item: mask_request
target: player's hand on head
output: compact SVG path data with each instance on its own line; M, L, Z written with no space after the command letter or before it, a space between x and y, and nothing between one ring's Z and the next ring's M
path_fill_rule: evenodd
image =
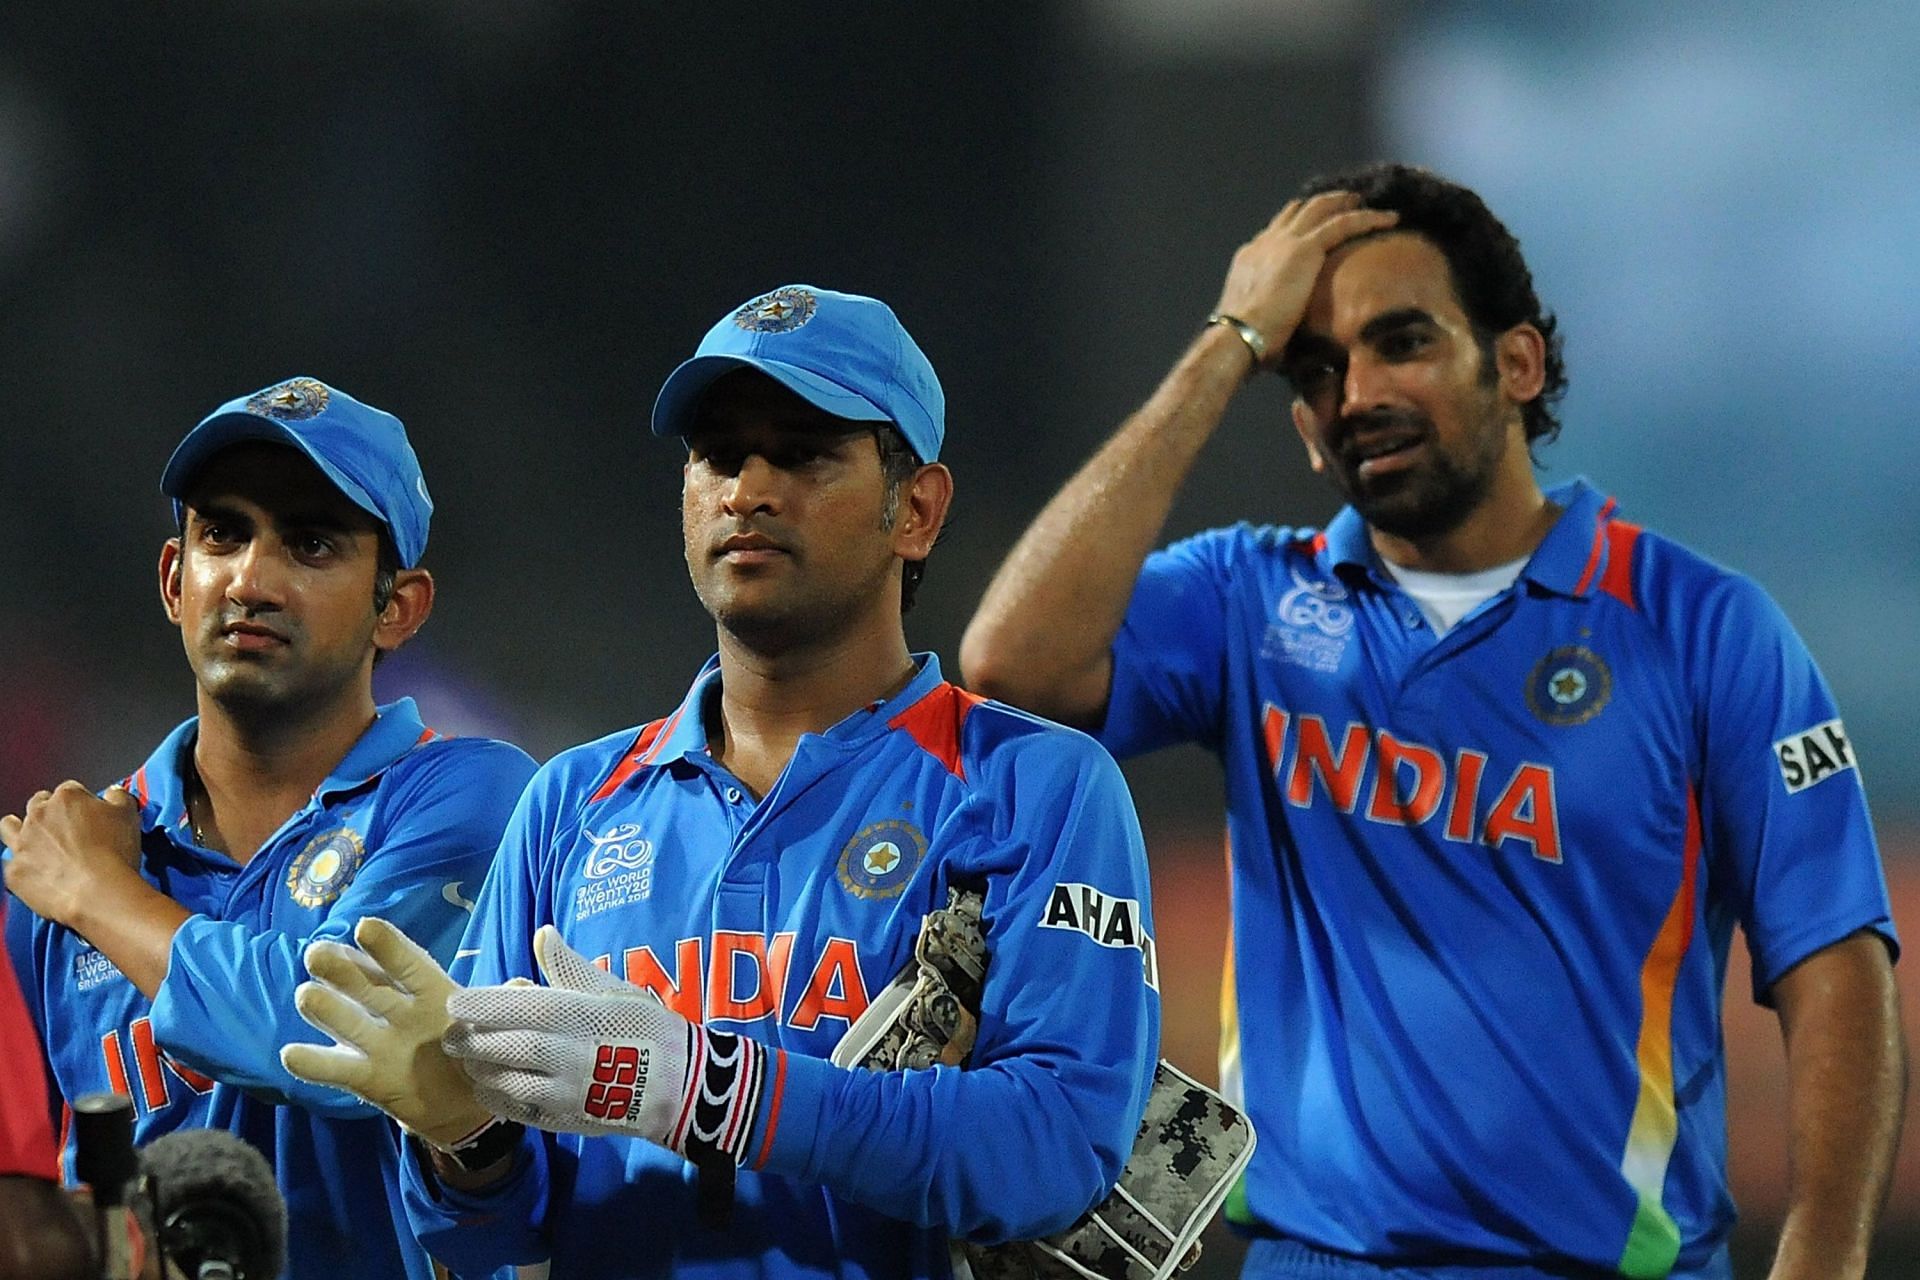
M698 1026L665 1006L653 992L619 981L573 952L551 925L542 927L534 938L535 955L549 986L478 987L457 991L448 1004L454 1023L446 1038L447 1051L464 1063L479 1099L495 1113L548 1131L639 1136L689 1156L717 1149L741 1161L764 1069L765 1049L746 1038Z
M7 849L7 886L41 917L71 926L86 903L107 878L136 875L140 860L139 802L117 785L98 797L81 782L69 780L50 791L40 791L29 799L23 814L0 817L0 843Z
M1233 317L1252 327L1265 339L1269 362L1277 359L1300 322L1329 253L1347 240L1392 226L1398 219L1397 212L1360 207L1358 195L1344 191L1332 191L1287 203L1271 221L1235 252L1215 312Z
M335 1041L333 1045L292 1044L280 1050L282 1066L299 1079L346 1090L374 1105L434 1145L452 1148L494 1118L476 1099L470 1079L441 1046L449 1026L448 999L460 989L429 954L388 921L367 916L355 928L356 947L328 940L310 944L304 956L311 979L295 989L295 1005L302 1018Z

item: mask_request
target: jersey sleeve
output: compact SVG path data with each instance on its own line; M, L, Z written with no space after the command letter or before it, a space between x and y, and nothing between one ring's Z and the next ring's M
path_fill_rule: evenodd
M1114 762L1080 734L1049 736L1003 780L1008 826L995 834L1000 862L988 873L985 918L990 956L978 1038L968 1067L885 1072L847 1069L785 1051L771 1061L749 1151L754 1167L823 1185L838 1196L900 1219L985 1243L1038 1237L1062 1229L1105 1195L1119 1178L1142 1115L1159 1047L1159 997L1151 978L1151 918L1144 848L1130 798ZM1045 755L1064 744L1072 751L1071 768Z
M352 929L363 916L377 915L394 923L447 965L466 921L466 910L448 887L482 882L514 799L534 767L528 756L507 744L452 741L421 762L391 801L397 817L324 921L306 937L195 914L181 925L171 947L168 972L156 995L152 1013L155 1036L168 1052L188 1066L275 1103L289 1102L328 1116L371 1116L378 1112L346 1092L297 1080L280 1065L278 1050L288 1042L325 1042L294 1010L293 991L306 975L302 956L310 942L327 939L351 943Z
M37 1016L30 1011L25 987L15 979L18 972L32 973L30 954L32 916L20 907L8 912L5 891L0 888L0 916L5 916L6 948L0 951L0 1044L7 1051L0 1055L0 1176L25 1175L53 1180L58 1178L58 1159Z
M1710 592L1705 616L1692 625L1705 686L1696 695L1703 768L1701 819L1713 874L1723 879L1749 941L1755 1000L1770 1004L1769 990L1782 974L1812 954L1864 928L1876 931L1898 953L1889 899L1857 762L1832 694L1801 639L1773 601L1754 583L1729 575Z
M549 896L542 887L550 881L550 854L559 827L568 820L567 803L570 763L564 756L543 768L521 796L510 818L449 972L462 986L497 985L516 977L538 978L531 940L540 924L553 922ZM400 1182L403 1205L415 1236L431 1255L460 1274L484 1275L501 1266L539 1263L549 1256L542 1229L547 1211L551 1167L560 1154L550 1135L528 1129L510 1175L503 1182L478 1194L446 1188L421 1162L414 1147L402 1165Z
M1226 687L1227 586L1231 556L1246 531L1238 526L1202 533L1150 554L1141 569L1121 627L1111 647L1113 670L1105 719L1097 737L1115 756L1125 758L1184 741L1215 747L1221 739Z

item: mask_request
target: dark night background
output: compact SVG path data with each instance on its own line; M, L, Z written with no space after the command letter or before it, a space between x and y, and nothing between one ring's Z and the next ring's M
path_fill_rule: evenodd
M1479 187L1528 245L1543 294L1567 324L1574 386L1547 479L1589 471L1639 518L1755 575L1784 603L1832 677L1867 769L1902 917L1920 895L1920 795L1905 734L1920 711L1920 526L1911 503L1912 309L1920 96L1909 73L1920 24L1904 7L1863 1L1815 27L1776 2L1679 15L1636 2L1574 9L1374 0L1049 0L1033 3L654 6L525 0L125 5L79 1L0 12L0 510L0 812L67 775L101 783L125 773L191 706L191 682L156 599L153 564L171 520L156 480L178 436L218 403L297 373L320 377L405 419L438 504L426 561L441 589L431 625L380 673L384 696L413 693L440 728L512 737L538 756L669 710L714 643L679 558L677 449L645 431L656 387L714 320L764 289L801 281L887 298L934 361L946 387L957 505L908 630L955 673L959 635L999 558L1059 482L1144 395L1211 306L1229 255L1312 172L1390 154L1435 165ZM1195 750L1130 765L1155 857L1171 1057L1210 1079L1224 895L1216 766ZM1277 380L1243 395L1179 503L1168 535L1240 518L1318 524L1336 504L1300 463ZM1728 980L1742 1275L1761 1275L1784 1180L1779 1037L1737 973ZM1920 1153L1911 1131L1876 1276L1920 1270ZM1239 1246L1220 1235L1196 1276L1231 1275Z

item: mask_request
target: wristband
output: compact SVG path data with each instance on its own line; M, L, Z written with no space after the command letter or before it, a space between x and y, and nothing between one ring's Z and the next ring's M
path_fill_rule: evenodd
M1256 368L1265 363L1268 347L1266 339L1260 332L1244 321L1234 316L1216 312L1208 315L1206 323L1210 325L1220 324L1231 328L1243 341L1252 355Z
M525 1126L519 1122L497 1118L451 1148L428 1143L468 1172L476 1173L489 1168L511 1155L518 1147L525 1132Z

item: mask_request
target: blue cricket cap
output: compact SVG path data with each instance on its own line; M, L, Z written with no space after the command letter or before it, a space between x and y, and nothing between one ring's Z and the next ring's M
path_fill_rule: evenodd
M936 461L944 435L944 394L930 362L887 305L873 298L801 285L788 285L755 298L724 317L707 332L693 356L678 366L663 384L652 411L652 432L661 436L683 436L693 428L699 398L716 379L734 368L747 367L763 372L826 413L854 421L893 422L921 462Z
M164 469L160 489L174 501L176 518L182 517L185 494L196 473L219 451L245 441L264 441L290 446L309 458L349 500L385 524L403 567L414 567L425 549L433 506L417 459L399 419L312 378L296 377L225 403L197 424L175 449Z

